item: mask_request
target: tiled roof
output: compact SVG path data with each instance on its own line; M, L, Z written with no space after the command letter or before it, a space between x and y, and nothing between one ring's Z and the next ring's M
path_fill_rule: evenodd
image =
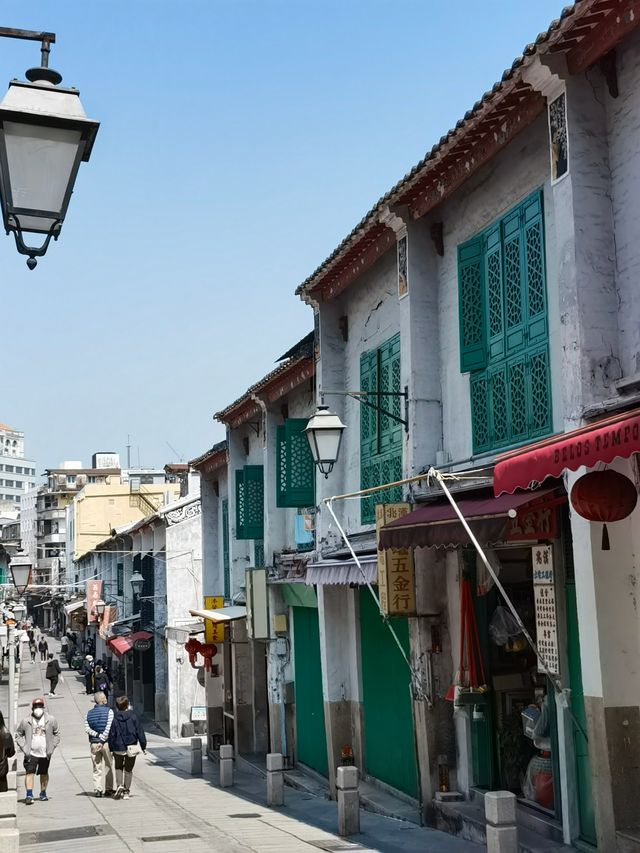
M199 456L189 461L189 467L197 467L207 460L207 459L220 453L226 451L227 444L226 439L215 444L208 450Z
M452 143L458 144L469 128L484 111L492 109L493 105L505 91L527 88L522 79L523 66L527 65L536 54L562 50L568 53L581 47L582 40L604 21L619 21L624 11L627 18L627 29L638 16L629 0L576 0L573 5L564 8L559 19L552 21L547 30L539 34L533 43L528 44L502 76L465 114L397 184L381 197L349 234L313 273L297 287L296 294L304 296L311 292L330 271L344 260L351 263L348 253L365 237L369 243L380 234L372 234L372 229L386 230L379 219L391 205L407 202L404 197L441 164L442 155L447 152Z

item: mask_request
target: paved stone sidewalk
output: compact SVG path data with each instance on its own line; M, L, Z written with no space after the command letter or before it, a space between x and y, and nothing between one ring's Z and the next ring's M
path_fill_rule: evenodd
M28 807L18 803L22 853L74 853L92 848L102 853L206 853L289 853L309 851L379 851L383 853L472 853L483 848L430 829L363 812L361 835L348 840L336 836L337 814L335 803L287 788L285 808L273 809L265 807L266 780L250 771L238 770L234 789L219 789L217 763L204 761L204 776L195 778L188 773L190 756L188 741L171 741L155 729L149 735L148 755L137 758L130 801L93 797L88 743L84 730L84 716L91 704L77 675L64 669L65 682L57 688L61 696L47 700L48 708L58 719L63 740L50 765L49 801ZM27 663L23 665L18 714L27 714L33 696L46 694L43 665ZM24 798L24 777L18 777L18 798Z

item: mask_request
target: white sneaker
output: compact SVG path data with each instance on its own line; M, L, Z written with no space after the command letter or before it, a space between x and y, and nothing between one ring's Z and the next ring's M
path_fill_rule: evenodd
M125 789L123 794L122 797L122 798L126 800L130 799L130 793L129 791Z

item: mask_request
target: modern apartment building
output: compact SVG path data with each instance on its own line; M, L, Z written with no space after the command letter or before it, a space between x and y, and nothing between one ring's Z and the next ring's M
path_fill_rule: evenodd
M34 460L25 458L24 447L24 433L0 422L0 508L20 503L23 494L36 486L36 466Z

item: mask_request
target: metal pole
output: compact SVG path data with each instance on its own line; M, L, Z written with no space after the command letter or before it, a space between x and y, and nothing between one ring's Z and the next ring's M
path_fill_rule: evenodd
M15 715L15 630L14 626L8 626L8 633L9 667L9 679L8 722L9 732L13 735L15 731L16 724Z

